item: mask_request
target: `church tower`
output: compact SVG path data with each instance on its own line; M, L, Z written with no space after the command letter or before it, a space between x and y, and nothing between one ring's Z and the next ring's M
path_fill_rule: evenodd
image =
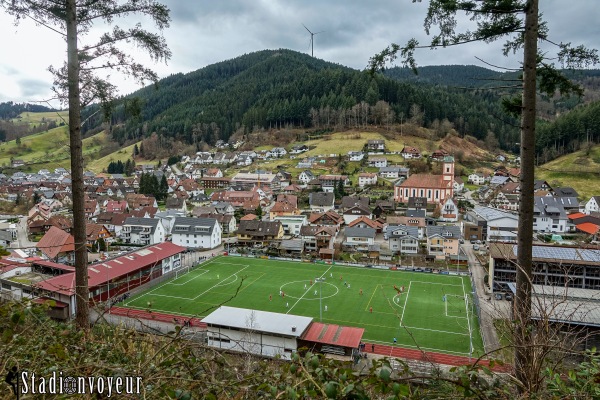
M443 169L442 173L444 182L450 182L452 185L454 181L454 160L453 156L445 156L444 158L443 165Z

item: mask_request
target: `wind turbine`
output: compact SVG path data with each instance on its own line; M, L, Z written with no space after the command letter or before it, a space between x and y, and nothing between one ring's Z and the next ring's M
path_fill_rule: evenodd
M310 42L311 50L311 56L314 57L314 39L312 38L315 37L313 36L326 31L321 31L313 33L314 32L310 31L302 22L302 24L309 33L311 36Z

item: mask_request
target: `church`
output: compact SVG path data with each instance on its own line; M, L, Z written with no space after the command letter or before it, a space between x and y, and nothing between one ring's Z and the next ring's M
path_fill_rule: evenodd
M432 204L443 205L446 200L453 197L454 169L454 158L451 156L444 156L443 163L442 175L420 174L414 174L394 188L394 200L399 203L408 203L409 198L414 197L423 197L427 198L427 203Z

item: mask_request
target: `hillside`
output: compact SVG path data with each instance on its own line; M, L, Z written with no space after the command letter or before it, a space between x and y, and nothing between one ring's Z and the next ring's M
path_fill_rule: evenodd
M576 189L580 196L580 200L587 201L593 195L598 195L600 192L600 184L598 178L600 175L600 145L596 145L588 150L582 150L562 156L552 161L537 167L536 172L536 178L545 180L552 185L559 186L570 186Z
M461 136L470 135L482 140L491 130L501 143L514 143L518 134L515 122L504 114L496 96L414 83L399 82L379 74L372 76L366 73L313 58L305 54L287 50L265 50L218 63L187 74L176 74L159 81L159 91L150 86L132 94L129 98L139 97L143 105L141 116L137 119L128 116L123 107L114 115L114 122L119 125L113 131L113 138L121 144L129 144L155 132L186 144L206 143L210 145L221 139L227 140L234 134L242 135L263 130L286 127L311 130L357 128L369 125L380 125L412 119L418 125L427 127L447 121L453 124ZM101 123L99 119L87 129L93 129Z
M69 143L67 126L62 126L43 132L27 136L20 139L20 146L13 140L0 144L0 165L4 171L9 168L12 160L17 159L25 161L27 165L24 171L35 172L44 168L53 170L58 167L70 168L70 157L68 143ZM83 149L84 159L87 161L99 158L103 148L110 148L110 141L104 131L90 137L83 139ZM33 112L31 117L34 117Z

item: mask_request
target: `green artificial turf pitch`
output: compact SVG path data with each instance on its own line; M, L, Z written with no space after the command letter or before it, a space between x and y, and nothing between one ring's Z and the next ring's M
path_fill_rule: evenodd
M473 355L481 354L483 348L476 315L472 302L470 281L467 276L446 275L333 265L226 256L212 259L186 273L182 270L177 277L161 283L132 297L125 303L125 307L189 316L204 317L220 305L307 316L319 321L320 302L323 323L365 328L363 340L370 343L392 344L395 337L399 346L469 356L470 343L473 345ZM316 282L316 278L324 278L323 282Z

